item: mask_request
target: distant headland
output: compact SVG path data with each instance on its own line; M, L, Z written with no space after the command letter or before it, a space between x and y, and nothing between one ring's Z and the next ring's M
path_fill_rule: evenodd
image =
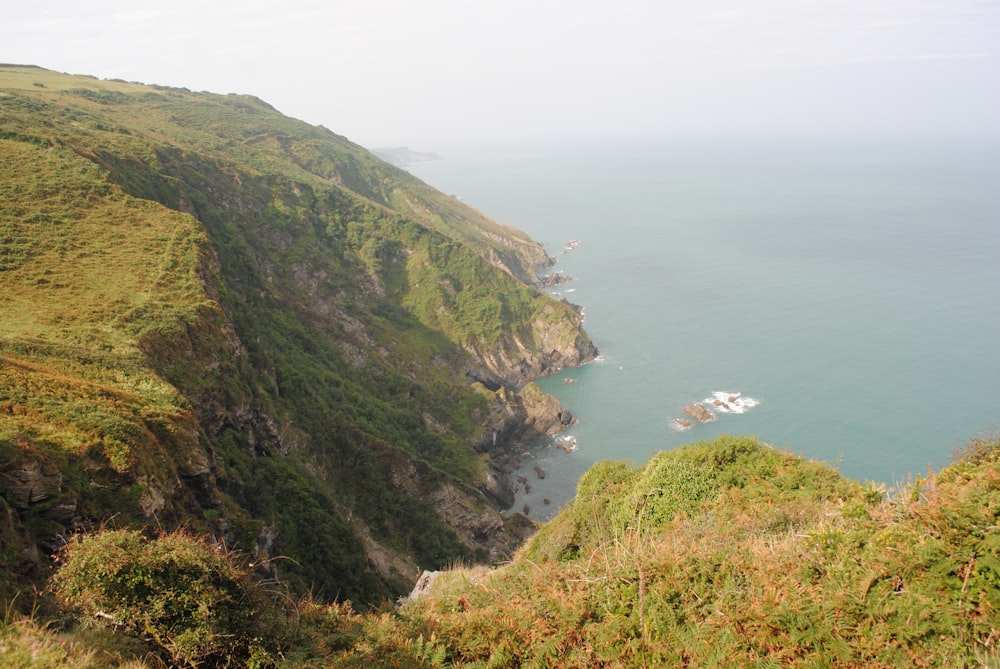
M371 149L371 152L383 160L401 168L404 168L414 163L439 160L441 156L432 152L422 152L414 151L406 147L383 147Z

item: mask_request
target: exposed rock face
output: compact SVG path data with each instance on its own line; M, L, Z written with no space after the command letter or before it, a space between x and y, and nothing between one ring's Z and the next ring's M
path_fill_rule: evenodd
M10 469L0 474L0 485L17 508L26 509L31 505L56 496L60 493L63 477L61 473L53 467L44 467L38 460L28 460L17 463Z
M136 482L143 488L138 502L144 516L149 519L153 519L164 508L166 500L163 489L155 479L155 477L147 476L140 476Z
M582 318L578 312L566 309L565 317L557 318L556 307L550 304L543 314L532 322L530 335L522 336L512 332L505 334L489 347L483 348L473 345L466 345L466 349L488 369L510 386L520 386L532 380L550 375L566 367L580 366L594 360L599 354L598 349L582 330Z
M421 569L412 559L412 557L384 545L373 538L368 527L360 522L355 522L352 527L360 536L364 548L366 564L387 583L399 585L399 591L404 592L417 578L420 573Z
M537 288L549 288L561 285L573 281L574 278L561 272L553 272L553 273L540 277L535 284Z
M506 509L511 507L515 501L514 487L509 474L498 464L491 462L488 468L487 474L480 490L495 503L499 508Z
M502 387L493 393L480 385L480 392L489 395L490 414L483 420L484 436L476 446L477 450L491 454L486 477L479 487L480 491L500 509L509 509L515 502L514 484L508 472L516 467L516 457L512 453L512 448L515 444L540 437L558 434L577 421L572 414L552 396L544 392L537 384L529 383L518 392Z
M559 433L575 422L573 415L552 396L544 392L535 383L529 383L517 393L504 387L491 394L490 414L483 423L487 430L485 438L478 445L478 450L501 456L502 451L515 443L543 436L551 436ZM483 388L482 392L490 392Z
M487 503L485 497L478 503L466 493L447 483L434 491L427 499L437 516L448 525L456 530L466 542L488 553L490 562L511 557L513 547L504 539L505 522L498 510Z
M430 571L424 570L417 580L409 596L409 600L416 600L429 593L435 581L442 572L440 571Z
M536 383L528 383L516 396L526 413L525 426L526 432L549 436L559 433L569 426L576 422L571 413L566 409L552 396L542 391Z
M489 249L486 257L490 263L506 272L526 284L533 284L537 277L537 271L551 266L555 261L547 255L541 247L533 243L528 243L522 239L516 239L511 235L498 234L484 230L483 236L500 245L501 249L495 248Z

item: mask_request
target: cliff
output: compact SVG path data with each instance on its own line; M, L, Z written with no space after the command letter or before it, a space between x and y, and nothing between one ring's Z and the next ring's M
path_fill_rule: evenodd
M28 67L0 66L0 491L0 557L15 589L45 576L48 553L69 533L114 519L117 525L187 527L267 560L284 581L321 597L373 601L405 591L420 571L463 559L501 559L525 538L526 524L503 519L499 511L509 496L500 462L513 440L531 435L530 413L511 388L560 367L585 363L596 354L572 307L535 290L536 271L552 261L532 239L457 202L328 130L290 119L256 98L71 76Z

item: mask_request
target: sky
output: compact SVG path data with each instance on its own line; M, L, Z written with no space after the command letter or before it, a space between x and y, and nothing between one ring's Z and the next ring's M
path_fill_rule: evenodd
M825 136L1000 137L1000 0L415 0L159 0L0 0L0 62L36 65L57 71L224 93L257 95L287 115L326 127L367 147L404 146L432 151L437 143L470 139L650 137Z

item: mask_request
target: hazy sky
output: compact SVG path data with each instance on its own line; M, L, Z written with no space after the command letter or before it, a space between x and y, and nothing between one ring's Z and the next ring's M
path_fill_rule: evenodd
M403 144L427 150L448 139L546 136L804 134L1000 134L1000 0L369 0L159 0L0 0L0 62L33 64L59 71L205 90L255 94L287 114L329 128L367 146Z

